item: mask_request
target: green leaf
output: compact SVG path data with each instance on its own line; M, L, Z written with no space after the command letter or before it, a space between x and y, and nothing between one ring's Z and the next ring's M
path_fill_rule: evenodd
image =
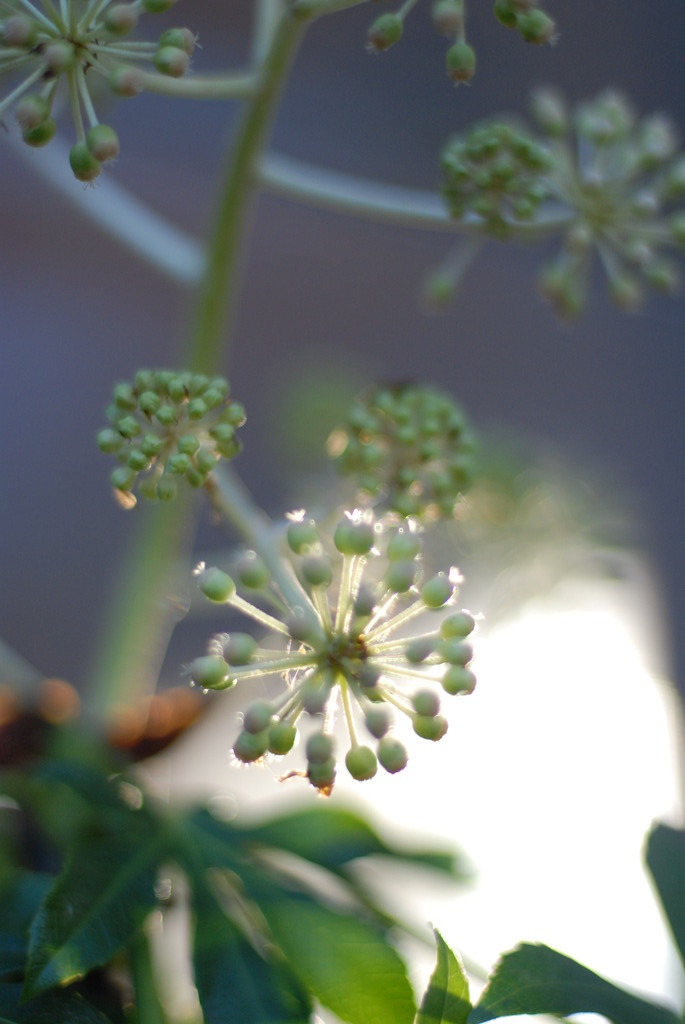
M0 928L0 980L12 981L23 975L26 960L29 929L32 919L54 879L46 874L30 872L11 873L0 890L0 905L2 909Z
M167 853L168 839L158 831L140 827L119 836L97 836L81 842L75 849L53 887L44 900L31 928L25 991L26 996L34 996L54 986L68 983L105 963L126 944L156 903L154 888L158 865ZM139 823L148 826L148 818Z
M471 1007L468 979L460 962L437 930L434 929L437 943L437 958L435 967L417 1015L416 1024L466 1024Z
M469 1024L478 1024L498 1018L520 1014L548 1013L563 1016L579 1012L597 1013L606 1017L615 1024L678 1024L679 1018L668 1009L634 995L618 987L571 959L543 945L523 944L503 957L497 966L478 1002L467 1018Z
M272 955L269 961L260 955L227 916L202 882L195 887L193 905L195 914L193 952L196 985L206 1024L286 1024L307 1024L311 1017L311 999L279 956Z
M460 879L467 874L466 868L453 854L436 851L406 850L390 846L382 840L367 822L353 812L339 808L315 807L303 809L249 828L232 825L235 835L242 840L285 850L337 873L352 860L373 855L390 856L444 872Z
M676 944L682 961L685 966L685 831L678 830L663 824L658 824L652 830L647 840L646 862L654 880Z
M411 1024L415 1014L415 1003L404 965L399 956L377 929L357 917L342 913L317 902L304 894L277 892L270 898L265 896L259 900L259 906L277 943L283 951L290 966L321 1002L349 1024Z
M94 1007L79 994L69 989L63 991L47 993L27 1002L22 1002L22 986L18 984L0 984L0 1024L67 1024L111 1024L110 1019Z

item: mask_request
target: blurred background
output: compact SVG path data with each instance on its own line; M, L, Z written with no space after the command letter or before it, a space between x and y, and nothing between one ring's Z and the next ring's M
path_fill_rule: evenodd
M569 727L556 751L575 741L590 704L597 730L581 754L589 773L579 796L576 761L567 779L537 802L541 864L550 862L548 813L562 801L553 855L580 833L567 823L568 801L590 806L600 765L634 766L636 774L594 794L597 808L581 827L594 828L621 790L639 822L631 833L639 873L639 834L678 801L670 731L678 713L670 698L654 702L649 680L669 676L685 691L684 427L685 311L682 299L651 298L641 313L626 317L610 305L599 274L585 315L574 325L561 324L534 290L541 249L489 244L467 276L454 306L438 316L425 313L420 300L421 280L449 250L449 237L347 219L263 194L256 209L232 351L224 369L249 414L238 468L257 500L273 514L304 504L315 490L324 438L350 396L370 379L419 379L454 393L483 435L504 439L515 457L493 470L494 490L480 495L485 516L467 523L454 542L471 581L465 602L503 628L483 654L484 679L507 680L514 666L578 699L575 712L556 704L554 720ZM97 199L98 189L71 182L72 203L57 195L38 171L41 151L20 154L0 136L2 167L0 293L2 311L0 565L3 593L0 636L42 672L86 687L89 657L133 520L111 499L107 463L93 444L112 385L141 366L174 365L193 307L193 294L113 241L77 209ZM426 2L411 13L401 45L377 58L365 52L365 29L380 8L362 6L315 24L298 57L273 134L273 149L316 164L431 191L439 186L438 153L448 137L496 112L525 113L532 86L555 83L575 103L611 85L625 91L640 112L664 111L685 131L682 55L685 50L685 12L671 0L548 1L561 31L556 47L532 48L494 21L490 5L470 1L468 34L480 57L474 85L455 89L443 70L445 43L431 26ZM234 126L234 107L145 96L113 106L107 117L122 138L122 157L108 174L198 239L210 228L215 184ZM198 72L246 61L252 5L248 0L197 0L176 6L172 18L199 33ZM535 756L535 721L524 711L522 732L510 729L516 706L499 705L486 729L489 752L509 742L509 757L527 750L525 787L552 755L552 740ZM181 666L201 651L212 625L191 616L180 623L163 672L167 685L182 683ZM479 861L494 847L476 833L480 807L501 789L501 764L462 816ZM197 544L198 559L227 543L205 511ZM441 830L453 813L454 793L439 790L438 808L416 824ZM572 670L561 676L558 663L542 660L544 633ZM615 849L605 846L604 892L610 886ZM569 590L579 615L599 610L601 618L570 620ZM661 989L664 957L644 983ZM632 881L616 880L614 913ZM616 821L609 821L607 842L626 840ZM512 823L500 818L499 861ZM614 940L601 933L596 943L608 953ZM554 860L557 880L573 869ZM531 601L544 617L530 626ZM586 853L588 872L601 844ZM417 791L411 813L426 803ZM457 727L466 745L470 726ZM667 940L652 946L661 958ZM442 764L441 772L469 772Z

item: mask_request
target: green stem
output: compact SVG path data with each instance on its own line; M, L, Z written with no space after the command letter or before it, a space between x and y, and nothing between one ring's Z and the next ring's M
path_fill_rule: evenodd
M201 75L179 78L174 78L149 72L142 75L143 89L147 92L177 98L212 100L216 99L247 98L254 93L257 83L257 78L252 72L235 73L227 75Z
M191 369L200 372L214 372L226 350L226 330L233 312L242 241L257 183L256 170L286 75L304 28L288 11L281 19L262 67L254 96L246 109L234 147L225 186L217 209L204 278L200 292L195 330L191 343L189 364Z
M129 945L129 961L132 980L135 993L135 1019L138 1024L167 1024L167 1018L159 998L156 985L149 941L142 929Z
M369 0L295 0L293 7L293 12L296 17L303 19L314 19L326 14L334 13L351 8L369 2Z
M132 541L105 626L91 678L91 713L102 722L117 703L153 693L160 667L176 615L167 593L173 593L172 567L188 569L194 521L192 495L182 495L169 507L158 506L147 509ZM284 13L258 75L256 90L247 106L237 135L215 218L196 313L196 323L184 361L194 371L215 373L226 350L226 327L235 304L236 283L248 213L256 183L255 168L267 140L269 126L274 115L281 88L305 25Z

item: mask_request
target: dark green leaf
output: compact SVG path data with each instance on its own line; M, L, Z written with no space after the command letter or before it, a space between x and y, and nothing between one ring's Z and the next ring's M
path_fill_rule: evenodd
M54 880L51 876L40 873L22 872L9 876L0 891L0 905L2 909L0 920L0 979L14 981L23 976L26 959L30 924L51 884Z
M579 1012L597 1013L606 1017L615 1024L678 1024L678 1017L668 1009L634 995L614 985L573 960L543 945L524 944L502 958L490 979L476 1006L468 1016L468 1024L478 1024L498 1018L520 1014L550 1013L565 1016Z
M307 1024L311 1016L311 999L275 950L268 961L258 953L226 915L208 890L202 884L195 888L193 901L195 917L193 951L196 984L206 1024L291 1024Z
M279 892L271 898L265 895L258 903L276 941L284 953L292 969L321 1002L349 1024L412 1024L415 1012L415 1003L404 965L396 952L377 929L359 918L333 910L304 895Z
M111 1024L109 1019L77 993L71 990L46 993L28 1002L22 1002L22 986L18 984L0 984L0 1024Z
M32 925L26 979L26 996L34 996L56 985L68 983L107 961L126 944L156 902L154 888L158 865L167 853L168 842L163 833L137 828L135 832L114 836L98 836L78 845L52 889L47 895Z
M685 832L660 823L654 827L648 838L646 857L647 865L653 877L683 963L685 966Z
M384 842L364 820L353 812L339 808L309 807L249 828L233 826L236 837L240 840L284 850L336 872L355 859L375 855L389 856L439 870L458 878L464 877L466 869L453 854L433 851L409 850L393 847Z
M468 979L460 962L436 929L437 955L436 965L419 1009L416 1024L466 1024L471 1007Z

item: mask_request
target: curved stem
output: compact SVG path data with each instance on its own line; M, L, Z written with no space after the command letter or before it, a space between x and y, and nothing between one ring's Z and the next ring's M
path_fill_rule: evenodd
M176 98L201 99L208 100L238 98L247 98L254 93L258 80L256 75L251 72L234 73L226 75L200 75L178 78L174 78L146 71L142 75L143 91Z

